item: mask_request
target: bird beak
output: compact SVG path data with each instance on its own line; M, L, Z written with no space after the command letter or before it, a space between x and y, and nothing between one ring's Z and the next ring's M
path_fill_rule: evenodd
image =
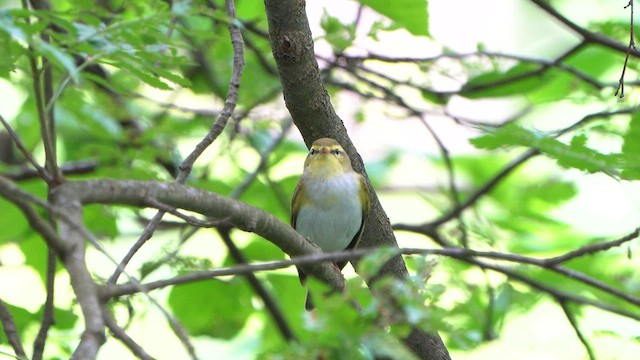
M321 148L320 146L319 152L322 154L328 154L329 152L329 148L326 146L322 146Z

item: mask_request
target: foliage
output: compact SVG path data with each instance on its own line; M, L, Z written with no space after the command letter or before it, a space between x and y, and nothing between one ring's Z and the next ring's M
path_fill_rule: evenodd
M113 315L121 323L124 311L132 324L151 322L148 307L158 308L196 341L196 353L207 359L217 343L232 347L243 339L254 339L248 357L280 359L317 358L340 359L415 358L401 343L412 327L441 333L449 350L470 350L498 338L512 317L530 312L543 301L570 302L577 319L593 306L638 321L640 272L630 244L635 236L603 250L595 247L631 233L637 222L596 235L558 215L575 201L594 195L584 182L603 177L614 187L640 178L640 113L636 104L638 62L634 52L627 66L623 101L613 101L626 51L619 35L627 36L627 21L607 19L588 23L578 43L534 56L504 53L481 44L471 53L457 52L430 30L432 16L427 0L386 1L359 0L363 11L349 20L327 9L313 26L318 44L329 44L331 54L320 54L323 78L344 120L358 129L374 128L383 121L399 128L411 121L427 126L437 140L408 132L375 133L373 139L354 139L357 146L380 142L380 156L364 154L371 180L385 204L410 197L427 211L415 211L405 204L395 218L400 246L415 245L401 229L421 235L419 248L451 250L441 256L416 254L404 256L412 276L405 280L382 278L369 290L358 277L348 279L346 292L337 295L315 280L308 282L319 309L313 313L303 312L304 292L294 271L269 271L254 275L278 305L271 309L243 274L190 282L146 295L139 292L110 302ZM54 1L50 10L26 8L13 1L0 1L0 86L11 89L0 103L0 113L40 165L46 157L41 124L46 112L53 109L58 162L67 179L115 179L174 181L181 163L216 120L228 96L234 55L228 32L229 23L242 29L246 57L236 111L222 134L197 162L186 184L249 203L289 222L289 201L307 149L293 136L280 99L280 83L270 48L263 2L237 0L237 20L227 15L223 1ZM0 197L0 295L25 346L33 342L43 317L47 280L47 247L15 204ZM199 229L167 215L153 239L127 268L128 275L146 282L235 265L240 261L212 229ZM146 209L98 204L84 207L83 222L118 263L156 213ZM58 261L56 297L53 326L43 358L68 358L84 328L80 308L67 284L68 274ZM0 173L40 199L47 199L48 186L6 136L0 138ZM232 231L231 237L248 263L284 260L282 251L263 238ZM440 49L435 57L398 57L384 50L390 39L403 44L428 42ZM116 265L89 244L90 270L101 286L111 277ZM383 249L362 259L357 270L363 279L373 278L389 256ZM464 107L506 101L514 111L508 116L469 114ZM155 358L164 358L158 344L144 339L143 325L131 332ZM452 251L476 250L527 257L516 261L458 253ZM289 343L272 317L279 310L298 341ZM548 260L579 249L592 249L564 262L526 263L525 259ZM624 338L632 336L602 327L589 332L576 326L591 341L604 333ZM189 345L181 347L177 330L166 354L187 354ZM38 277L21 285L10 279L12 268ZM474 149L457 149L455 136L465 133ZM605 214L620 205L613 202L588 205ZM108 335L104 358L120 344L114 336ZM12 352L4 332L0 336L0 351ZM526 18L552 17L529 9ZM595 353L608 356L607 349L595 345ZM172 333L170 325L153 331ZM424 152L426 142L438 150ZM350 305L357 298L362 310Z

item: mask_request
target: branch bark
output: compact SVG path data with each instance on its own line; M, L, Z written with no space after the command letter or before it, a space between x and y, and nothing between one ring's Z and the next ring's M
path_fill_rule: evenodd
M291 256L295 256L315 253L319 251L317 247L310 243L290 226L271 214L240 201L231 199L215 193L174 183L162 183L150 181L134 181L103 179L105 180L68 181L56 187L53 194L57 200L85 205L93 203L128 205L143 207L152 207L159 202L178 208L200 213L209 217L217 219L224 219L234 226L241 230L255 233L270 241ZM306 270L312 273L335 289L340 291L344 286L344 278L329 263L307 266ZM0 186L3 180L0 176Z
M364 175L367 180L372 202L372 210L367 222L361 243L362 247L387 246L398 246L391 225L367 177L362 160L350 139L342 121L335 112L328 94L323 85L315 56L313 40L305 10L305 0L265 0L265 6L268 22L271 47L279 72L283 88L285 103L305 141L308 146L315 140L322 137L331 137L339 141L351 158L355 170ZM420 359L450 359L447 351L438 334L423 334L416 330L406 340L406 344ZM382 268L381 275L389 275L401 278L408 274L405 264L400 256L396 256Z
M60 221L60 238L68 244L69 251L59 254L69 274L71 284L83 314L85 328L79 344L73 354L72 359L95 359L100 347L106 340L104 329L105 325L103 320L101 303L98 294L98 288L87 266L85 255L85 238L79 229L66 221ZM54 206L64 209L65 214L78 224L82 224L82 205L75 197L63 196L63 192L58 192L54 188L51 199Z

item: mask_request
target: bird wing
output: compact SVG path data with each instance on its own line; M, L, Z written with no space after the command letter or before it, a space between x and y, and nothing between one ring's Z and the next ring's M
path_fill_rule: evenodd
M300 201L296 201L299 195L300 197L301 195L301 190L304 185L303 182L304 184L303 178L301 177L298 182L296 186L292 197L291 206L291 212L290 223L291 225L295 230L296 226L296 219L299 212L301 206L301 202Z
M355 249L358 245L364 230L365 224L369 214L371 205L370 200L369 191L365 180L362 175L358 174L359 176L360 185L365 191L360 192L360 198L362 206L362 219L359 230L355 235L350 243L346 248L346 250ZM340 261L335 264L341 269L345 267L348 261Z

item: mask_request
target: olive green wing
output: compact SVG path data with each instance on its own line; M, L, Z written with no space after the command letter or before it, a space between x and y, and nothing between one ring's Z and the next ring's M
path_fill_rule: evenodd
M297 201L299 196L301 196L304 183L302 176L298 182L294 190L291 203L291 212L290 223L295 230L297 217L301 206L302 201Z
M358 231L350 243L345 250L355 249L358 245L362 235L370 210L371 205L370 200L369 190L366 182L363 176L359 174L359 178L361 189L365 190L360 192L360 197L362 208L362 220ZM348 261L340 261L335 264L341 269L343 269Z

